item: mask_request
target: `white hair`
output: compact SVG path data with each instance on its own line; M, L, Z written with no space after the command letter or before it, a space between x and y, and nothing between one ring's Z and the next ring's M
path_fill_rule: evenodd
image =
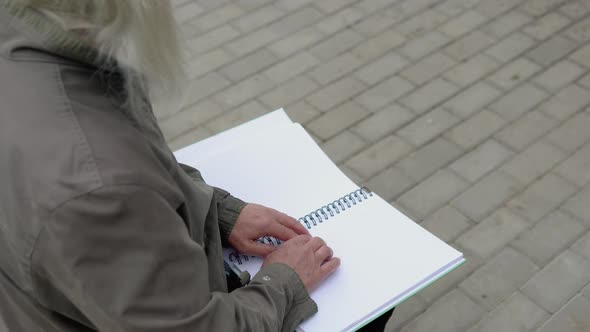
M185 81L182 54L179 46L178 29L169 0L17 0L22 4L44 13L55 20L61 18L62 22L83 22L85 26L91 27L93 45L97 50L101 61L111 59L117 60L125 80L128 107L137 114L144 112L149 103L155 101L166 104L166 100L171 104L180 99L181 87Z

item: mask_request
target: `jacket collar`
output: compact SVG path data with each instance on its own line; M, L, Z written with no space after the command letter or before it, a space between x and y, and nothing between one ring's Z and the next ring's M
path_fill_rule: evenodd
M104 67L105 63L100 64L98 51L73 32L66 31L57 23L52 21L38 11L24 6L13 0L0 0L0 56L14 60L31 61L57 62L70 60L97 67Z

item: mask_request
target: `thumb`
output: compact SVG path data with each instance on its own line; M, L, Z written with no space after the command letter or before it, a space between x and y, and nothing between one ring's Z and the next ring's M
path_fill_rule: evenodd
M276 247L272 245L259 243L255 241L252 241L244 251L248 253L248 254L260 256L265 257L277 249Z

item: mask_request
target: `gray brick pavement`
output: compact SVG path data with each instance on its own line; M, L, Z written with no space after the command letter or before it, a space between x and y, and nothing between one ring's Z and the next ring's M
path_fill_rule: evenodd
M174 0L187 54L187 75L190 79L181 109L156 109L163 131L173 150L182 147L280 107L309 130L324 150L354 181L373 189L437 236L465 252L468 262L399 306L386 331L588 331L590 303L590 4L584 0L235 0Z

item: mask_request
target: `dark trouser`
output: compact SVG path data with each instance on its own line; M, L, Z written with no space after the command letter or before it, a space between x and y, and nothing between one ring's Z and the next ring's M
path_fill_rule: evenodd
M360 329L359 328L358 332L381 332L385 330L385 328L386 324L391 317L393 312L396 309L394 308L389 311L388 311Z

